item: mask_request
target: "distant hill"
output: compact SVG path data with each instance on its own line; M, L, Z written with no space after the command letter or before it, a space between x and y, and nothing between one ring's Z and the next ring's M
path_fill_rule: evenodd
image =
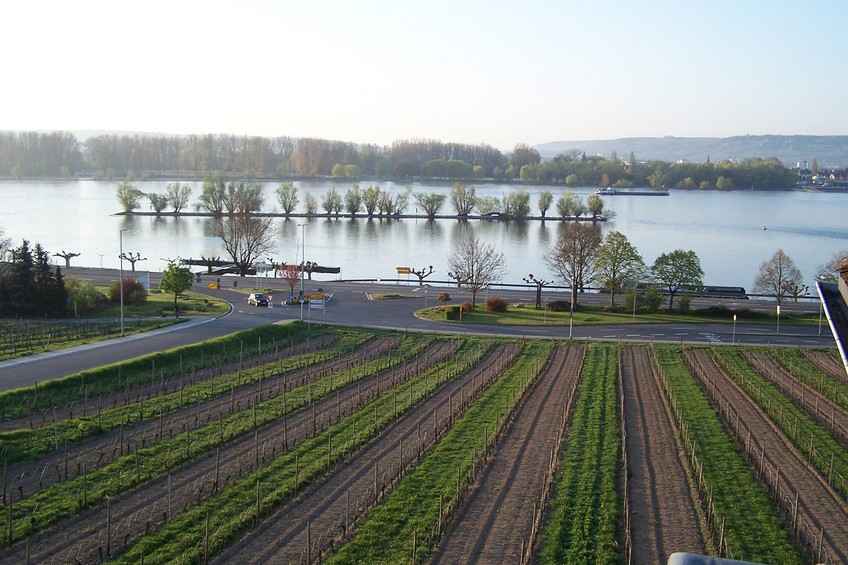
M558 141L545 143L535 146L544 160L577 148L590 156L599 154L608 158L614 150L620 159L627 159L632 150L639 161L650 160L700 162L710 161L714 164L726 159L735 160L777 157L786 167L794 167L800 162L811 162L815 157L820 167L848 167L848 136L770 135L748 135L722 138L696 137L635 137L610 140Z

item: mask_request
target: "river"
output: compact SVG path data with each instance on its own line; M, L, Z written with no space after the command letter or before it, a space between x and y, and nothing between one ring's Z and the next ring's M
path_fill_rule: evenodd
M678 249L694 250L699 255L706 284L751 287L761 264L782 248L802 271L806 283L812 285L817 268L848 247L847 194L826 194L796 191L672 191L669 197L637 196L606 196L605 203L615 216L601 227L604 233L614 229L627 235L649 266L660 254ZM352 219L309 218L307 228L298 227L304 218L276 219L277 247L269 256L276 262L297 262L304 247L307 260L342 269L340 275L316 275L316 279L396 279L396 266L436 269L431 279L447 280L447 258L460 240L473 235L501 250L507 262L503 283L520 283L528 273L549 280L554 278L542 259L565 225L558 221L492 221ZM81 180L73 181L0 181L0 225L16 247L24 238L53 252L81 253L70 261L73 266L118 268L121 242L124 252L147 259L136 263L136 270L161 271L170 258L224 257L221 242L210 233L210 218L126 216L116 214L120 209L116 196L118 182ZM329 181L297 181L300 212L307 192L318 199L333 185L343 195L350 183ZM517 187L510 185L476 184L477 195L501 197ZM562 187L524 187L531 196L532 214L538 214L537 196L544 189L552 191L555 202L566 190ZM279 183L264 183L265 212L280 208L273 193ZM167 181L134 182L141 191L164 193ZM413 192L449 192L449 185L412 183ZM203 184L193 181L189 208L193 209ZM406 184L379 183L383 190L403 191ZM584 199L595 190L589 187L572 189ZM416 213L416 204L412 199L406 213ZM441 213L454 213L448 200ZM64 265L64 258L54 257L57 264Z

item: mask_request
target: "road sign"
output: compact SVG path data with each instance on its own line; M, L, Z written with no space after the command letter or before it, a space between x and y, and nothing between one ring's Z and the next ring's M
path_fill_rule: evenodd
M407 275L412 273L412 271L410 267L397 267L396 269L398 274L407 274Z

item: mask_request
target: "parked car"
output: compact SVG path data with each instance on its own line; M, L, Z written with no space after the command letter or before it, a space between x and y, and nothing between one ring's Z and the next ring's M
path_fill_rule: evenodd
M263 306L267 307L269 304L269 298L267 295L259 293L251 293L248 297L247 301L248 305L257 306Z

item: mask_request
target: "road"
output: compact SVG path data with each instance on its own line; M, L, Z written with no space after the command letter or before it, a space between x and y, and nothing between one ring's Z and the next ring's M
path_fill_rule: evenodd
M329 296L324 310L282 305L279 297L272 308L247 307L247 293L256 287L270 290L277 297L288 296L288 287L280 278L228 277L221 278L221 290L212 290L207 285L217 279L206 277L194 285L195 291L222 299L232 304L230 311L222 316L189 318L183 323L168 328L58 351L39 354L0 363L0 390L7 390L62 377L87 369L158 351L198 342L263 324L302 319L317 323L387 329L511 337L670 343L765 345L818 348L836 346L826 322L822 328L736 323L708 323L518 326L460 325L456 323L426 321L415 317L413 311L435 303L438 292L446 290L451 293L452 303L459 304L471 298L468 293L454 287L432 288L425 292L413 283L379 282L304 281L306 293L322 290ZM82 268L68 268L64 273L98 284L111 284L119 277L118 270ZM507 299L510 303L523 302L532 308L536 289L495 288L490 293ZM744 308L774 310L774 303L756 300L729 300L722 302L729 308ZM368 293L414 293L420 298L372 301ZM781 306L782 312L819 310L818 302L799 302ZM581 294L580 303L604 304L608 299L607 295ZM567 299L568 293L545 291L544 296ZM150 273L150 285L157 288L161 273ZM700 299L694 299L692 308L702 307ZM487 297L484 293L478 296L478 301Z

